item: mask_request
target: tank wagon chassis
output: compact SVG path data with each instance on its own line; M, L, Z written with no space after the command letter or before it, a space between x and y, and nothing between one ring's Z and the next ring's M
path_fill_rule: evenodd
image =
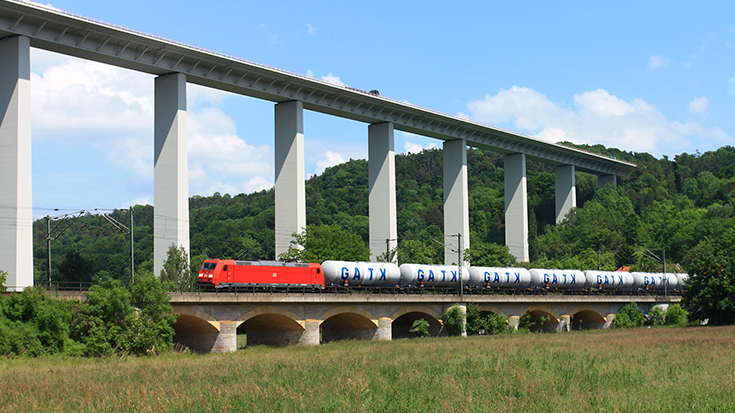
M460 277L463 294L474 295L633 295L637 296L664 295L681 296L684 281L688 278L688 274L661 274L593 271L482 267L463 267L460 273L458 266L446 266L411 264L376 263L364 262L326 261L322 264L263 261L205 260L197 278L196 290L200 292L257 293L350 294L446 294L457 295L460 291Z

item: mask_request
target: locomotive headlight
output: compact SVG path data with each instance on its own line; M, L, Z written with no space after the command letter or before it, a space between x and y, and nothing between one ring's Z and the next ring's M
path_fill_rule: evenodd
M212 278L213 274L209 274L209 278Z

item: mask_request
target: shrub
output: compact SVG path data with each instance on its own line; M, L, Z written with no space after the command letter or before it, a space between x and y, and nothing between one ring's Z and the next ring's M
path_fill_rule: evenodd
M441 318L444 326L446 327L448 335L453 336L458 336L462 334L465 330L465 315L459 307L460 306L454 306L444 311Z
M687 325L688 321L688 312L679 304L674 304L669 306L666 313L665 324L675 326L682 327Z
M414 334L418 337L429 337L429 326L430 326L429 322L422 318L414 321L409 331Z
M618 311L612 326L619 328L630 328L643 326L647 320L646 316L642 312L638 310L637 304L635 302L631 302Z
M647 316L648 318L648 324L655 326L661 326L665 324L665 319L667 315L667 311L660 307L653 307L649 312Z
M531 313L527 311L524 315L520 317L519 322L517 329L518 332L530 332L530 327L534 324L531 320Z

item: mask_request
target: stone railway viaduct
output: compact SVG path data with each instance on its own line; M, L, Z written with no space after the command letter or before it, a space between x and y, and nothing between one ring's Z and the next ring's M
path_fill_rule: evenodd
M609 327L619 309L633 300L646 312L655 306L663 306L680 301L680 297L668 296L512 295L473 295L333 294L172 293L171 302L179 317L174 327L176 334L174 340L200 352L231 352L237 349L236 334L239 326L244 325L247 336L247 345L263 344L277 346L298 344L311 345L342 339L371 340L389 340L414 336L409 331L414 321L422 318L430 322L430 333L435 336L447 334L442 329L440 318L445 309L457 305L464 310L469 302L479 305L483 315L493 312L507 316L511 325L517 326L520 317L529 311L533 321L539 321L542 316L551 318L541 329L546 332L561 332L579 329L599 329Z

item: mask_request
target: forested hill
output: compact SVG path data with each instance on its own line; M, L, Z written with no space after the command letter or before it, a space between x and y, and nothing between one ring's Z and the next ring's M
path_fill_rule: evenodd
M650 155L584 145L577 147L635 163L640 167L618 187L597 190L597 176L577 172L577 207L560 226L554 226L554 170L550 165L528 162L529 236L532 265L547 268L597 268L598 251L603 268L614 269L622 265L632 265L643 270L661 269L661 265L644 255L661 255L664 246L668 263L687 263L687 254L709 237L710 241L735 228L735 148L728 146L713 152L679 155L672 159L656 159ZM190 200L192 266L198 265L204 258L274 259L274 193L272 189L251 194L196 196ZM443 259L442 235L443 219L442 154L440 150L427 150L422 153L396 156L399 262L441 263ZM121 233L100 217L81 217L52 242L53 280L91 280L94 276L105 275L125 279L129 276L129 235ZM306 184L308 225L333 225L321 234L345 231L358 235L367 246L369 239L368 202L368 165L366 160L350 160L309 179ZM503 156L490 152L468 149L472 262L477 265L511 265L504 242ZM135 206L135 269L151 271L152 266L152 232L153 210L152 206ZM34 224L34 251L36 278L40 280L46 277L46 221L41 219ZM129 222L128 211L117 211L112 216L120 222Z

